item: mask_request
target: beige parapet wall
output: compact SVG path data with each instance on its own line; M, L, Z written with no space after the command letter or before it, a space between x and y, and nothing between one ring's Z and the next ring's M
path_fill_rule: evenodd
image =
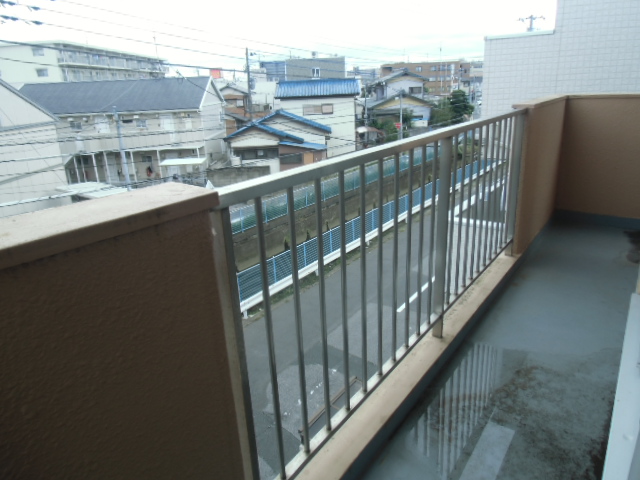
M558 182L556 208L564 210L626 218L640 219L640 94L622 94L618 95L592 95L570 96L567 102Z
M0 320L0 426L0 478L167 478L249 478L248 459L241 456L247 449L241 410L231 379L238 352L228 347L222 319L224 304L216 278L219 260L214 255L214 237L209 210L217 202L217 194L204 189L173 183L115 196L0 220L0 293L2 309Z

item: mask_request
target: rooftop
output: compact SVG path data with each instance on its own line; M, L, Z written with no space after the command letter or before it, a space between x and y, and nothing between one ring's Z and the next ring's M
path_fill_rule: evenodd
M352 96L360 94L360 85L358 79L318 79L314 80L292 81L283 81L278 84L275 97L280 98L322 97L337 96Z

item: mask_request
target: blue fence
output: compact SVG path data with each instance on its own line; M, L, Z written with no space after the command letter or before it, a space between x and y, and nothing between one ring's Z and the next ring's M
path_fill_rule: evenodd
M231 212L231 221L233 234L239 233L256 226L254 205L249 205L244 207L236 209ZM287 214L287 202L286 195L282 194L268 199L263 200L264 219L266 223ZM313 184L294 190L294 207L296 211L315 204L315 192ZM338 178L334 177L321 182L322 201L339 195L338 184ZM345 192L353 191L360 187L359 171L353 170L345 174ZM365 184L370 184L378 181L378 168L376 164L365 166ZM383 162L383 177L395 175L395 168L394 159ZM405 155L400 158L400 171L408 170L409 156ZM419 165L422 160L422 151L417 151L414 156L414 165ZM427 151L427 160L433 159L433 146L428 146Z
M237 278L241 302L261 292L262 286L260 271L259 263L237 274ZM270 286L292 275L291 249L271 258L267 261L268 271L268 280ZM318 261L318 253L317 238L313 238L297 246L298 264L300 270ZM323 233L324 257L340 249L340 233L341 225ZM360 227L361 215L347 222L344 226L347 244L360 239ZM412 208L418 206L422 200L423 194L425 201L432 199L433 195L433 183L428 183L422 188L415 189L411 195L411 202ZM368 233L378 228L378 207L365 214L365 228ZM383 211L383 224L392 220L394 211L394 200L382 205ZM477 161L465 166L464 173L465 180L477 174L482 162ZM408 194L399 198L399 214L409 211ZM455 185L461 183L463 178L462 168L456 170ZM439 181L436 181L436 194L439 193Z

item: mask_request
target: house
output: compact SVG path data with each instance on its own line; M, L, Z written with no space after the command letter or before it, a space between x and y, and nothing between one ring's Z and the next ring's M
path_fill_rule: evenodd
M59 120L56 116L41 106L35 103L5 82L0 79L0 217L9 216L71 203L70 196L60 195L56 187L67 184L64 168L64 160L66 156L62 154L57 138L56 127Z
M246 82L227 82L223 85L218 84L218 87L225 100L225 114L226 134L229 135L249 123L254 119L263 117L271 112L272 108L273 96L275 92L275 84L270 82L256 82L249 98L249 92L246 86Z
M164 77L167 70L166 60L122 51L64 41L47 41L26 43L22 42L0 41L0 70L3 80L12 84L27 83L74 82L96 80L113 80Z
M327 126L283 110L278 110L271 114L245 126L225 138L231 150L232 165L244 165L254 163L269 164L272 173L306 164L314 163L327 158L327 148L326 137L332 133L332 129Z
M400 110L402 109L404 115L411 115L412 120L423 122L428 122L431 113L432 103L421 98L401 91L400 93L380 100L374 101L366 99L366 105L362 98L358 101L362 105L361 118L366 115L367 119L374 118L380 119L391 118L395 121L400 121Z
M320 79L316 80L288 81L278 83L275 97L280 103L280 108L294 114L323 124L331 128L332 132L327 142L327 156L332 157L355 150L355 97L360 95L360 82L356 79Z
M401 91L417 97L424 97L428 90L425 86L427 78L411 72L407 69L403 69L380 78L366 86L367 93L373 93L375 101L378 101L398 95Z
M189 78L168 78L89 82L37 84L26 84L19 90L23 95L55 114L60 120L57 129L57 137L65 157L65 173L69 183L92 182L103 182L116 185L176 175L191 174L222 164L225 158L223 97L209 76ZM126 159L126 167L122 164L121 151Z
M346 77L346 63L345 56L319 57L315 54L310 58L294 58L278 61L268 61L260 62L260 67L265 70L268 81L274 82L291 81L297 81L309 79L325 79L334 78L341 79Z

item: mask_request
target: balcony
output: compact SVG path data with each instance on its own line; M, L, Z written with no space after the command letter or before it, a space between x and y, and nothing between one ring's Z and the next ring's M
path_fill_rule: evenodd
M635 129L640 119L640 95L563 96L518 106L512 113L445 129L215 191L172 184L0 220L3 364L1 471L3 478L29 477L234 478L390 478L411 478L412 467L434 478L461 478L476 465L488 472L514 468L512 451L529 452L519 440L525 425L552 425L540 433L534 460L548 472L559 462L576 462L569 448L547 462L539 445L587 436L596 447L607 442L607 420L614 402L611 377L617 375L629 305L639 268L624 258L630 246L622 231L637 229L640 222L640 166ZM634 451L636 433L614 429L631 412L613 412L610 452ZM238 231L236 213L239 203L254 211ZM592 400L594 380L608 381L608 392ZM530 414L543 401L547 418ZM571 475L584 474L578 461ZM591 363L575 361L583 353Z

